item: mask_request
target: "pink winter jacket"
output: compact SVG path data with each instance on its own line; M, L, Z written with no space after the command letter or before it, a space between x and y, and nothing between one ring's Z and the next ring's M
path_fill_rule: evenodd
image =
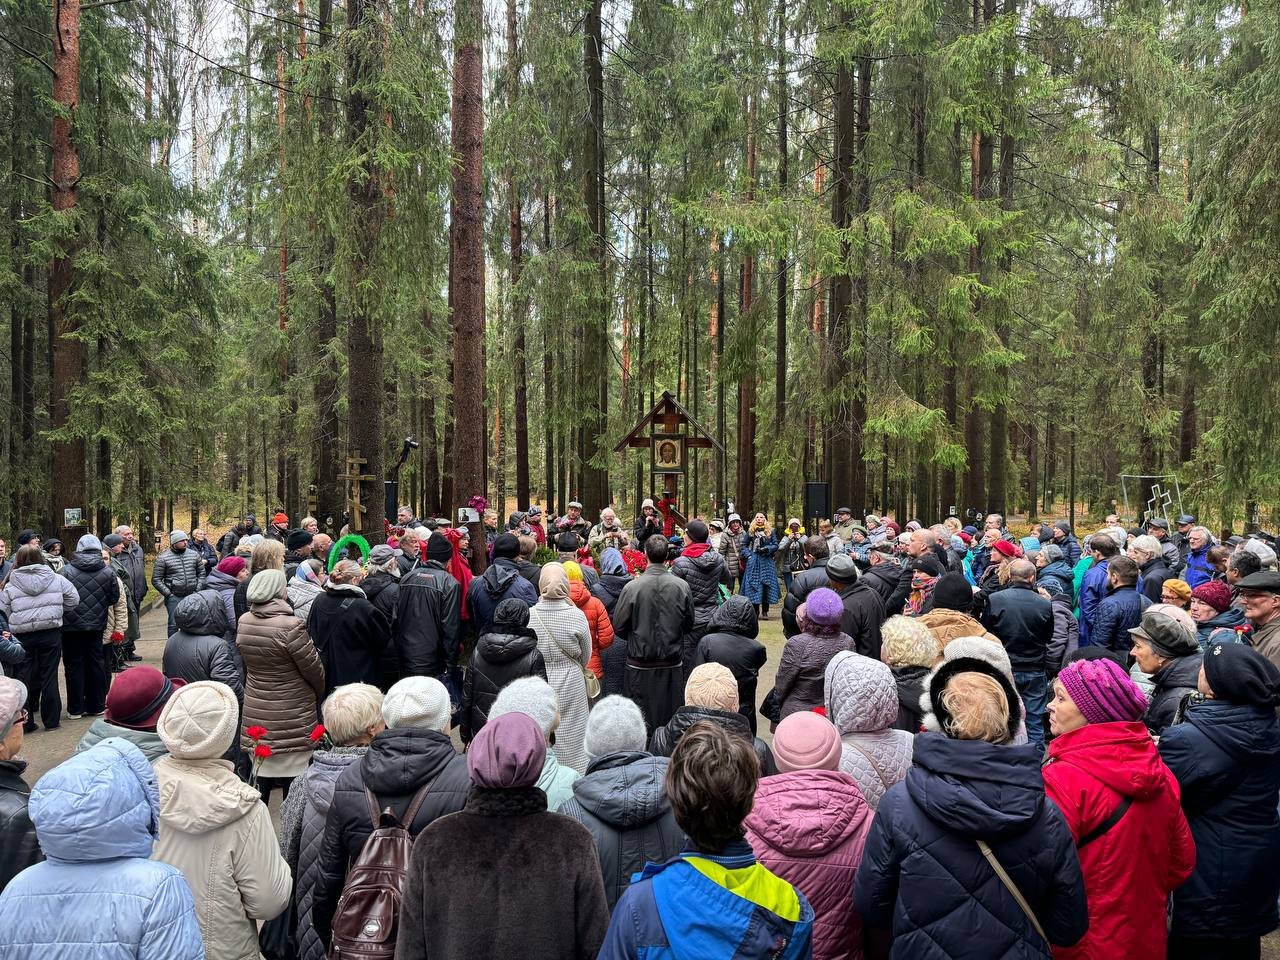
M813 938L813 960L862 960L862 920L853 905L853 885L874 814L852 776L841 771L799 770L760 779L753 808L746 820L747 837L760 863L776 875L790 882L807 897L816 914Z

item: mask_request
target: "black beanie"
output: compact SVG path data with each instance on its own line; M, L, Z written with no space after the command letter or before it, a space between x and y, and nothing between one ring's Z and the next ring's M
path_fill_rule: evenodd
M560 552L574 552L580 547L580 540L577 534L571 531L567 531L560 534L556 537L556 549Z
M932 601L933 609L946 609L971 614L973 608L974 596L973 590L963 574L952 572L943 574L936 582L932 592Z
M438 562L446 565L452 557L453 551L448 539L441 533L437 531L431 533L427 541L426 555L428 560Z
M500 558L513 559L519 555L520 544L517 536L510 533L503 533L496 538L493 545L494 558Z
M1280 705L1280 670L1255 648L1242 643L1219 643L1210 647L1204 658L1203 664L1206 679L1216 698L1231 703L1271 708Z
M287 550L296 551L301 549L309 545L313 542L313 534L304 529L300 529L289 532L285 540L285 546Z

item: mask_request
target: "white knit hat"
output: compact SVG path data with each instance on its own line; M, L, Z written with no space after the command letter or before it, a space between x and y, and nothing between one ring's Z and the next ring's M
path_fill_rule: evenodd
M594 759L614 753L645 751L647 742L646 729L643 715L636 703L624 696L612 695L601 699L589 713L584 739L584 748L589 758Z
M542 730L545 736L549 736L559 724L559 705L554 689L543 678L531 676L514 680L500 691L490 710L488 719L492 720L507 713L523 713L533 718Z
M239 717L239 704L233 691L227 685L214 681L199 681L177 687L162 710L156 728L157 733L171 755L176 758L190 760L212 759L220 757L229 749L237 732Z
M441 682L433 678L420 676L411 676L398 681L388 691L382 703L383 718L388 728L417 728L448 732L452 709L448 691Z

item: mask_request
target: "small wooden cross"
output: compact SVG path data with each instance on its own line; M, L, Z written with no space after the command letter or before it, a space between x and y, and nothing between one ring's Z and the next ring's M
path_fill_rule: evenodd
M363 530L362 516L366 511L361 502L361 482L371 482L376 478L372 475L359 472L360 468L367 464L367 459L360 457L347 456L346 460L347 468L346 473L337 475L337 479L344 481L348 484L347 509L351 519L351 529L355 531Z

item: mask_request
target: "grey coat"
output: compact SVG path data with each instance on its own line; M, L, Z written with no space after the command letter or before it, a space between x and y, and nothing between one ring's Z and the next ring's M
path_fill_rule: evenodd
M638 752L612 754L592 760L585 775L573 783L573 798L560 805L559 813L583 824L592 834L600 860L607 901L611 910L630 884L632 876L642 870L646 863L662 863L679 853L684 848L685 838L675 819L663 785L670 759Z
M294 894L297 916L296 934L299 960L326 960L326 950L312 923L314 896L319 870L318 866L327 818L338 777L348 765L359 762L368 750L367 746L354 747L338 747L313 753L311 765L294 780L281 810L281 851L295 879Z
M118 555L118 559L128 570L129 582L135 604L141 604L147 592L147 585L144 550L136 542L126 548Z
M189 547L180 554L170 549L156 558L150 582L165 599L171 596L184 597L204 588L207 575L205 561L198 550Z
M8 621L10 632L16 635L62 627L64 615L78 606L80 599L77 589L70 581L58 575L45 563L17 567L11 572L8 582L0 593L0 610Z

